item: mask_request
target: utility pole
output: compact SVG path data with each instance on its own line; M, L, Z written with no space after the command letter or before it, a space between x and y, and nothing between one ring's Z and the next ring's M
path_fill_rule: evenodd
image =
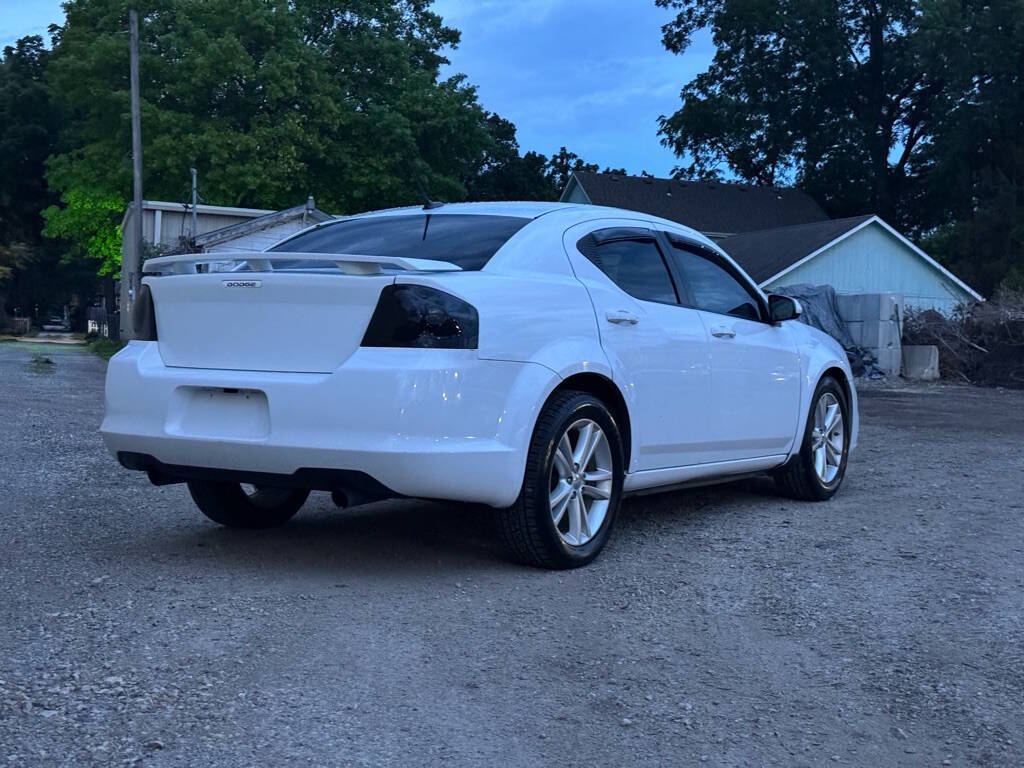
M138 46L139 32L138 15L135 10L129 10L130 41L130 101L132 141L133 197L133 213L129 247L123 250L127 260L122 265L121 296L120 304L121 312L120 330L122 339L131 339L134 334L131 321L131 308L141 284L141 261L143 249L143 216L142 161Z
M194 168L190 168L191 178L191 221L192 225L191 230L191 236L194 244L195 239L197 235L197 205L198 201L197 182L197 170Z

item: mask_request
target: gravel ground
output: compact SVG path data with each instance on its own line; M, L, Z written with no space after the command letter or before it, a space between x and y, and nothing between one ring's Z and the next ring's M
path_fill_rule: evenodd
M79 350L0 343L0 765L656 765L1024 765L1024 497L1024 393L951 387L868 389L862 395L863 436L841 493L829 504L800 504L779 498L761 481L630 500L607 552L589 568L562 574L523 569L495 559L486 514L422 502L388 502L340 513L319 493L290 525L275 532L229 532L204 521L180 486L155 488L104 453L99 435L104 362Z

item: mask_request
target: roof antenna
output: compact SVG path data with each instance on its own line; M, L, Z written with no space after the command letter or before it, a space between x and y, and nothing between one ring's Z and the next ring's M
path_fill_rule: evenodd
M423 210L431 210L439 208L445 205L445 203L441 201L435 201L430 198L424 189L421 183L417 183L417 189L421 198L424 200Z

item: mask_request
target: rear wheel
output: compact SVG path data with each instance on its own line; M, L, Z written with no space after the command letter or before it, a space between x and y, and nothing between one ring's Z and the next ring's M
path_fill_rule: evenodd
M621 501L623 474L623 453L619 430L609 410L598 398L586 393L569 391L556 394L547 404L538 421L529 449L523 487L515 504L498 515L499 534L507 554L515 561L539 567L562 569L582 566L594 559L607 542Z
M776 485L782 493L796 499L817 501L830 499L838 490L845 474L849 449L849 412L845 392L839 383L830 376L826 376L819 383L811 402L811 407L800 452L775 474Z
M225 526L235 528L261 529L282 525L294 516L305 502L309 494L309 490L255 486L244 486L238 483L225 483L192 481L188 483L189 492L197 506L211 520Z

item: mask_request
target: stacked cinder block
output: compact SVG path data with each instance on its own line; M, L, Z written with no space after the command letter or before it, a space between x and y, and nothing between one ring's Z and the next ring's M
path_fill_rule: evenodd
M839 312L856 344L872 352L876 358L878 367L887 375L899 375L901 370L901 333L904 301L902 294L886 293L866 294L840 294L836 296Z

